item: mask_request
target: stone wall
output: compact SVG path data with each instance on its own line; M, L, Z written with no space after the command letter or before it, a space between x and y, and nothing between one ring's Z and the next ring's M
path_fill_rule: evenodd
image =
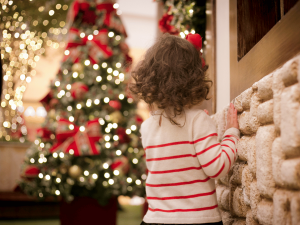
M227 176L216 181L217 185L217 192L219 208L221 209L223 221L225 225L239 225L243 224L252 225L260 224L265 225L299 225L300 223L300 56L298 56L289 61L282 67L255 83L251 87L235 98L234 104L238 112L238 117L241 134L241 138L238 145L238 159ZM217 126L219 138L221 138L225 130L227 108L212 116Z

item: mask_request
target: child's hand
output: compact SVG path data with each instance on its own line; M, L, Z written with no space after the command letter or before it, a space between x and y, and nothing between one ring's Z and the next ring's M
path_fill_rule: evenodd
M227 119L226 130L232 127L239 129L239 127L237 117L237 110L235 109L233 104L231 102L227 113Z

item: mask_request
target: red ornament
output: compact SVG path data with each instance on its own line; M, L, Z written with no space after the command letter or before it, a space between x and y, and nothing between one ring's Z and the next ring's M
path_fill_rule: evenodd
M116 100L111 100L109 103L109 105L113 108L117 110L120 110L122 106L120 102Z
M89 90L88 86L81 82L76 82L72 84L71 89L71 94L74 99L83 99L84 96Z
M22 175L22 177L29 178L33 178L37 177L40 172L40 169L38 167L34 166L27 166L24 171Z
M131 139L126 133L126 129L121 127L119 127L116 129L116 133L119 137L119 143L123 144L124 143L128 143L132 140Z
M38 128L37 131L37 135L41 137L43 139L49 140L52 133L51 131L46 128Z
M52 91L48 91L50 92L43 98L39 101L41 104L42 102L42 104L46 110L47 111L49 111L51 107L50 106L50 102L52 98L53 100L53 95Z
M128 160L125 156L123 156L117 159L111 164L110 168L113 170L120 170L118 171L122 173L125 174L127 173L129 169L129 165Z
M179 32L172 24L171 26L171 22L173 19L173 15L169 15L168 13L165 13L162 18L161 18L159 22L159 26L160 30L164 33L169 33L173 35L178 35L179 33Z
M143 121L142 117L141 117L138 115L136 115L135 119L137 124L141 124Z

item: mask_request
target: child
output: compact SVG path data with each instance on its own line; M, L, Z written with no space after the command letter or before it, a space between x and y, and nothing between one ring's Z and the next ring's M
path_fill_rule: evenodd
M225 134L221 143L217 142L217 135L216 126L208 115L198 107L200 102L207 98L210 81L206 79L205 74L206 67L202 65L199 49L201 42L201 36L197 34L188 37L191 42L178 37L165 34L147 52L144 58L132 73L135 83L130 84L130 89L133 94L147 103L152 111L152 116L143 123L140 129L143 147L146 153L146 160L148 171L148 176L146 182L146 192L149 205L148 211L143 219L143 224L222 224L217 202L215 186L215 179L225 176L237 158L236 146L239 136L237 117L237 111L231 103L227 115L227 125Z

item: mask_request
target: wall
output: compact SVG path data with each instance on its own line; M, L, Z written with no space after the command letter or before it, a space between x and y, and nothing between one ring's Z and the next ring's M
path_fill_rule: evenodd
M272 224L277 225L300 225L300 82L300 55L287 62L280 68L252 85L252 87L246 90L234 100L234 104L238 112L238 117L241 134L241 138L238 144L238 159L227 176L216 181L217 187L218 204L222 212L223 221L225 225L233 224L234 225L242 224L253 225L259 224L266 225ZM211 116L217 125L219 137L222 137L225 128L226 108Z
M216 0L216 102L216 110L217 112L225 107L230 101L230 67L229 36L229 0Z

